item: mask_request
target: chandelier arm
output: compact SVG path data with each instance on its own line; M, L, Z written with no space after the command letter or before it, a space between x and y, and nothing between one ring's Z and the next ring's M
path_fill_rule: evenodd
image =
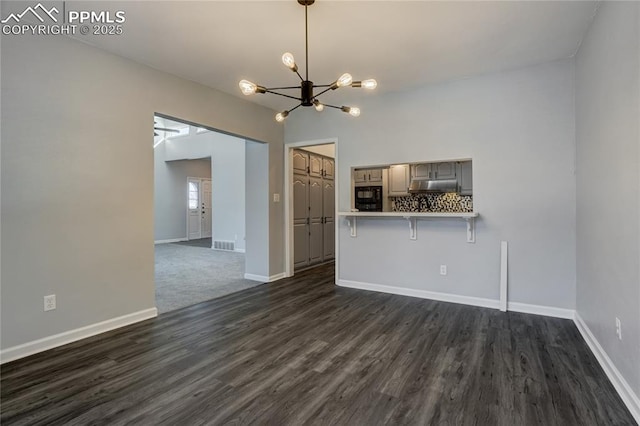
M314 98L316 98L321 95L327 92L327 91L332 90L332 86L330 84L329 87L326 89L315 95ZM320 86L313 86L316 87L322 87Z
M296 69L295 73L297 74L301 81L304 81L303 77L302 77L298 71Z
M284 94L283 94L276 92L268 90L265 90L266 93L270 93L285 97L293 99L300 101L303 99L296 97Z
M303 105L302 104L301 102L300 104L299 104L293 108L287 111L289 112L289 113L298 108Z
M337 109L342 109L342 107L340 107L328 104L321 104L325 106L325 107L329 107Z
M317 88L322 88L331 87L332 85L332 84L316 85L314 83L314 87Z
M292 89L296 89L300 90L301 87L299 85L297 86L277 87L270 88L266 88L264 89L268 91L275 90L279 90Z

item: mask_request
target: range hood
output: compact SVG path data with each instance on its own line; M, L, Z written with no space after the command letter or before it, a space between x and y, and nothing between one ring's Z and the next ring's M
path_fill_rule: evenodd
M456 192L458 191L456 179L449 179L435 180L423 178L415 178L411 180L409 188L409 193L417 193L436 192L441 193L452 192Z

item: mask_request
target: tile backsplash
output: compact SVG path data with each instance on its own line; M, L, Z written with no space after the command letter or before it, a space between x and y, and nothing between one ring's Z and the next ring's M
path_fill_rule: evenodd
M398 197L391 197L391 205L392 211L403 212L446 212L450 213L457 212L473 212L473 196L465 196L454 193L428 193L426 194L413 194L408 196Z

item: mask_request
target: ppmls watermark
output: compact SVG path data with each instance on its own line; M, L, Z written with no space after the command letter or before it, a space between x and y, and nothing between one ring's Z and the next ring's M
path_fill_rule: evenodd
M123 35L123 25L126 20L125 11L119 10L115 11L99 10L66 10L66 2L61 2L61 7L46 7L41 3L28 7L17 13L11 13L0 21L2 34L7 35L74 35L78 34L85 35Z

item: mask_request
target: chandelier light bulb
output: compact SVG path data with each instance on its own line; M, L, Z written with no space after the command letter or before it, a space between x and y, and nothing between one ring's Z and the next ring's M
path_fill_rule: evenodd
M374 79L366 79L368 80L363 80L361 83L361 87L367 89L372 90L376 88L377 86L377 81Z
M316 99L313 103L316 110L316 111L320 112L323 111L324 107L325 106Z
M257 85L247 80L242 80L239 82L239 86L241 90L244 95L250 95L255 93L257 89Z
M352 81L353 81L352 76L348 73L344 73L336 82L337 87L342 87L351 85Z
M357 107L352 107L342 106L340 109L344 112L356 117L360 116L360 109Z
M286 110L282 112L276 114L275 118L277 122L283 122L290 112L286 111Z
M290 52L287 52L283 54L282 59L283 64L295 72L298 68L295 62L295 60L293 56Z

